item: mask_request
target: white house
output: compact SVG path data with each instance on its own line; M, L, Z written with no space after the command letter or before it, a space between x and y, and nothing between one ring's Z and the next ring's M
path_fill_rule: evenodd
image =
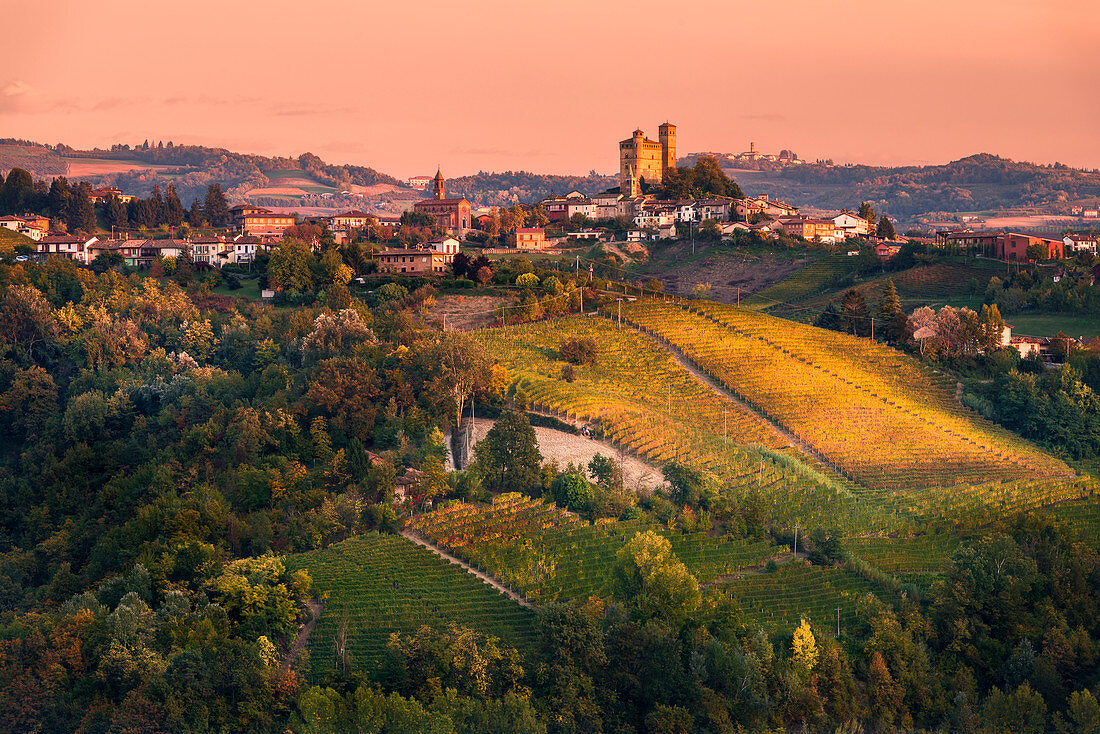
M865 236L872 234L870 222L866 219L846 210L832 218L837 236L847 238Z
M1092 252L1094 255L1097 251L1097 238L1084 235L1074 234L1068 234L1063 239L1066 251L1075 253L1082 252Z

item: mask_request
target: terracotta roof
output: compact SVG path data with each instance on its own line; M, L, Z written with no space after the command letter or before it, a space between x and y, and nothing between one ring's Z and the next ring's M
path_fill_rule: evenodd
M352 210L335 216L332 218L371 218L371 216L359 210Z

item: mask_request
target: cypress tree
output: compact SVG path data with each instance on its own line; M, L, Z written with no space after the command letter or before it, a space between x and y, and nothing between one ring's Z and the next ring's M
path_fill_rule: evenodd
M896 289L892 279L888 279L883 289L877 312L877 316L882 319L882 335L889 341L897 341L904 331L906 316Z

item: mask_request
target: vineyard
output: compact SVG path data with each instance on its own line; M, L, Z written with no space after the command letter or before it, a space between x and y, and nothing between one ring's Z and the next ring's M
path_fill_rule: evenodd
M572 317L479 332L478 338L510 371L515 389L522 392L537 409L598 425L613 443L659 466L676 459L716 477L723 489L741 498L751 493L758 495L769 519L782 526L830 524L852 534L914 530L919 527L904 513L863 501L855 492L859 489L801 452L769 422L737 400L715 391L678 364L667 352L649 338L605 320ZM563 381L557 351L563 335L593 338L602 348L595 365L578 368L575 382Z
M825 461L865 489L859 496L926 523L943 518L981 523L1013 511L1065 501L1087 493L1091 485L1077 478L1070 467L1021 439L967 411L956 402L950 382L902 354L877 343L718 304L696 301L688 309L675 304L649 301L625 305L622 318L676 347L699 367L765 415L800 438Z
M403 537L373 533L352 538L320 550L286 557L289 568L308 570L318 591L327 595L326 609L311 639L311 659L314 673L333 670L334 642L344 609L348 617L348 644L356 670L366 671L379 662L391 632L412 632L425 623L441 628L451 621L497 637L520 649L532 644L534 613L517 605L474 576Z
M827 256L814 261L784 280L742 301L746 309L765 310L784 303L799 301L835 287L842 282L852 272L854 264L852 259L843 254Z
M406 527L487 572L512 589L539 603L607 595L605 584L617 552L639 531L653 529L668 537L674 551L701 583L706 583L760 563L780 551L770 543L728 538L712 538L703 533L684 534L662 530L643 521L602 522L590 525L551 504L515 495L500 495L489 507L458 503L412 519Z

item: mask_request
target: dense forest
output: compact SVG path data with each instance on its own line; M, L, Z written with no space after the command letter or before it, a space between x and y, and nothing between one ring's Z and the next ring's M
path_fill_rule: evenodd
M449 195L463 195L476 206L495 206L534 202L553 195L562 195L574 190L587 194L600 193L618 184L618 177L600 175L593 171L587 176L565 176L537 174L524 171L488 172L481 171L477 174L448 179L446 184Z
M507 411L509 375L463 333L431 331L425 319L441 288L470 289L472 281L449 275L434 286L380 281L355 292L345 285L360 267L351 248L317 253L292 241L258 264L264 277L300 292L299 305L264 305L211 292L211 275L168 260L146 273L81 268L62 260L0 267L0 730L107 732L647 732L828 731L1094 732L1100 724L1100 557L1094 532L1037 516L1012 518L967 535L941 581L928 588L885 580L859 601L858 621L838 637L804 623L791 634L765 632L740 619L731 600L702 603L701 588L660 535L639 532L619 554L601 595L538 608L536 646L523 652L465 626L427 627L388 639L385 665L313 677L287 655L314 589L308 573L288 570L284 555L323 547L367 531L394 532L402 521L392 500L396 478L410 468L421 470L429 496L478 500L509 490L585 507L589 518L646 519L672 532L687 515L721 518L713 532L736 538L777 533L762 522L750 503L723 503L712 479L674 463L664 468L670 488L627 504L590 498L617 497L614 472L544 465L525 413ZM582 284L577 273L541 270L518 258L506 264L478 263L478 280L540 290L524 307L536 316ZM504 411L505 427L481 445L469 471L444 471L445 434L472 399L482 411ZM843 543L823 529L804 540L809 563L828 567L849 562ZM561 354L572 363L599 360L599 345L569 343Z

